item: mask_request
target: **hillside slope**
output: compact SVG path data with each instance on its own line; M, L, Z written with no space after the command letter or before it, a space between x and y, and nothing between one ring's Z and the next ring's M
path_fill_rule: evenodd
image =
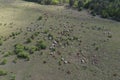
M0 80L57 80L113 80L119 80L120 78L120 41L120 23L115 21L100 18L96 16L96 17L91 16L86 10L79 12L75 10L69 9L63 6L42 5L30 2L26 2L21 0L0 0L0 57Z

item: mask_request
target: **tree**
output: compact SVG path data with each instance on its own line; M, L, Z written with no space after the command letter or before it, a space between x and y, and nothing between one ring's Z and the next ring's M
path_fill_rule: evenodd
M84 5L82 1L80 0L78 2L78 10L80 11Z
M74 0L69 0L69 5L71 8L74 4Z

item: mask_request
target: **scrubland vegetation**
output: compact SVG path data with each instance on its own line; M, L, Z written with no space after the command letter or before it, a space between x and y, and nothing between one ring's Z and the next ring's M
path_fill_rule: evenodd
M0 80L57 80L114 80L120 80L120 53L120 22L119 24L120 18L120 12L119 8L120 4L119 0L0 0L0 40Z

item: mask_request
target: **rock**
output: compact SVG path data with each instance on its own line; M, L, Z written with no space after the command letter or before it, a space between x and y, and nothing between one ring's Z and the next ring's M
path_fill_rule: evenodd
M62 58L60 59L63 61L66 59Z
M64 61L65 64L69 63L67 62L69 61Z
M83 59L81 59L81 63L85 63L85 60Z
M53 43L56 44L57 44L57 41L54 40Z
M55 52L51 52L50 55L53 55L54 53Z

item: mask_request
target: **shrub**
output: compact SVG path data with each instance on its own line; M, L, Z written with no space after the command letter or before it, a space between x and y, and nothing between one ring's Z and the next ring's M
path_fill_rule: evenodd
M38 20L37 18L38 21L42 20L42 16L39 16Z
M112 38L112 35L108 35L108 38Z
M54 38L52 34L48 34L48 38L49 40L53 40L53 38Z
M15 47L15 49L24 49L24 46L21 44L16 44Z
M29 46L24 46L24 51L28 51L29 50Z
M98 51L99 47L96 47L95 50Z
M59 1L57 0L52 0L52 4L55 5L59 4Z
M14 50L16 54L17 54L24 51L24 46L21 44L16 44L15 46L15 50Z
M39 32L35 32L34 35L34 36L38 36L39 34Z
M38 41L37 44L38 49L46 49L47 46L46 45L44 41Z
M14 40L16 36L20 34L20 32L12 32L11 35L8 36L13 37Z
M73 40L78 40L78 37L77 36L73 36Z
M2 76L7 75L7 71L3 70L0 70L0 76Z
M5 65L7 63L7 59L4 59L1 61L1 65Z
M52 51L50 52L53 52L57 50L53 47L49 49Z
M29 50L29 51L31 54L38 50L39 49L35 46L32 46Z
M74 1L74 5L71 7L77 8L78 6L78 1Z
M21 44L16 44L15 46L15 50L14 50L18 58L21 58L29 60L30 57L28 52L26 51L30 49L29 48L24 46Z
M92 16L96 16L96 13L93 11L91 12Z
M0 47L3 43L3 42L0 38Z
M44 29L44 34L46 34L50 31L47 29L45 31Z
M13 54L10 52L5 52L4 55L4 57L8 57L9 56Z
M16 56L13 61L13 63L17 63L18 58Z
M33 35L31 35L31 39L34 39L36 37Z
M10 76L10 80L15 80L16 77L15 74L13 74Z
M30 43L32 42L32 39L31 38L27 38L27 41L25 42Z
M16 35L13 31L12 34L12 36L15 36Z
M30 57L28 52L24 51L20 52L17 54L18 59L19 58L21 58L29 60Z
M110 17L108 16L110 15L106 12L108 11L102 10L101 17L106 18Z
M52 0L43 0L44 2L44 4L49 5L52 3Z

